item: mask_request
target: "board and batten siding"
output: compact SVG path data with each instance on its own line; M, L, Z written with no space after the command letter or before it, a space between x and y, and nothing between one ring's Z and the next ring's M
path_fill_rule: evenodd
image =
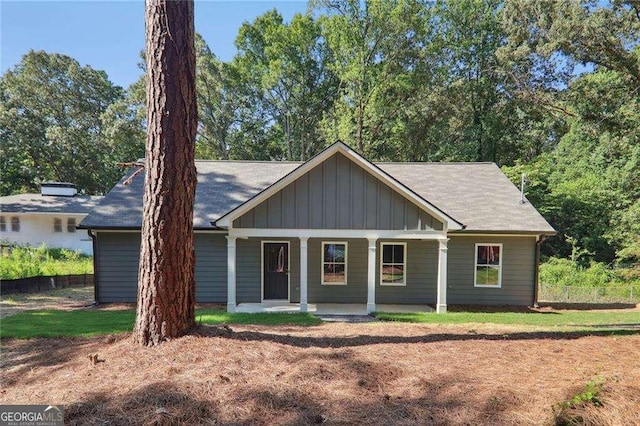
M137 283L140 248L140 232L97 232L97 253L95 254L98 302L137 302ZM214 234L196 233L194 238L196 257L195 277L196 285L196 302L221 303L226 302L227 291L227 242L224 234Z
M534 293L535 243L535 237L451 237L448 246L448 279L447 304L510 305L528 306L533 303ZM499 243L503 244L502 255L502 284L501 288L474 287L475 251L475 243Z
M337 153L257 206L235 220L232 225L236 228L318 229L367 229L390 230L442 230L443 224L342 154Z

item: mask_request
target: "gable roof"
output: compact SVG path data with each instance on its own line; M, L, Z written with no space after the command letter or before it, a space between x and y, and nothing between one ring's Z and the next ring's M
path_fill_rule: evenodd
M342 154L360 166L372 175L386 184L394 190L440 221L447 224L448 229L463 229L464 225L422 197L407 186L398 181L394 177L367 160L342 142L338 141L295 169L255 196L227 213L215 222L216 226L227 228L232 224L234 219L249 211L313 169L337 153Z
M103 196L94 196L76 195L72 197L68 196L44 196L39 193L27 193L0 197L0 211L3 213L47 213L86 214L96 207Z
M194 209L194 230L212 230L226 223L263 201L300 175L304 174L324 159L339 151L352 159L357 158L359 164L409 199L437 217L444 218L449 224L449 231L460 232L476 232L554 234L554 230L529 202L520 205L520 192L494 163L371 163L364 159L344 144L337 143L307 162L215 161L195 160L198 179ZM144 175L138 175L128 186L122 183L132 174L131 170L104 198L100 204L81 222L80 227L99 229L140 229L142 222Z

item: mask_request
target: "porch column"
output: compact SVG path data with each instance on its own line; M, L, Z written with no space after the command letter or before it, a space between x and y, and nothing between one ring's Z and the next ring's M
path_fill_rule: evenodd
M236 237L234 236L227 236L227 267L228 271L227 278L227 312L232 313L236 311Z
M308 264L308 237L299 237L300 241L300 312L308 312L308 270L307 272Z
M368 238L368 275L367 308L367 313L375 312L376 308L375 303L375 271L376 249L376 238Z
M448 243L449 239L439 239L439 258L438 269L437 292L437 296L436 313L446 313L447 309L447 261Z

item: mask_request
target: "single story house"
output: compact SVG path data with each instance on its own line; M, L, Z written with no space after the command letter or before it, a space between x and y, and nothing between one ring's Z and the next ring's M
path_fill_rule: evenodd
M240 303L261 303L273 300L297 304L302 312L312 303L343 303L366 304L368 313L376 310L376 304L414 304L435 305L438 312L445 312L448 304L481 304L532 305L536 300L539 244L555 231L529 202L521 202L521 193L494 163L373 163L339 141L306 162L196 161L198 180L194 210L194 226L196 253L196 295L198 302L224 302L232 313ZM138 176L125 186L130 171L80 224L95 236L96 301L101 302L134 302L136 298L144 177Z
M0 197L0 240L2 244L17 245L25 245L37 247L43 244L50 248L65 248L91 255L93 247L91 239L86 230L78 230L77 226L84 218L99 202L104 197L78 195L74 184L63 182L43 182L41 186L41 192L20 194Z

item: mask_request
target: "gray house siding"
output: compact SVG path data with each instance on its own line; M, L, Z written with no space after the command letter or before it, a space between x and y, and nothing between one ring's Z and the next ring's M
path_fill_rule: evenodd
M442 223L424 211L339 152L234 221L233 226L237 228L319 229L337 229L442 230Z
M262 300L262 241L269 241L276 242L285 241L289 242L289 280L290 302L299 302L299 285L300 281L299 250L299 239L276 238L264 239L258 238L236 239L236 297L237 303L260 303ZM226 262L226 246L223 252ZM226 274L225 276L225 286L226 284Z
M97 239L98 248L95 259L98 284L97 289L97 298L99 302L136 302L137 294L137 282L140 248L140 232L97 232ZM226 302L227 271L226 240L224 234L211 234L195 233L196 267L195 273L196 285L196 301L201 302Z
M376 303L383 304L435 304L437 292L438 258L438 242L432 241L408 240L404 241L392 240L382 240L377 242L376 276ZM380 284L380 266L381 246L382 242L394 243L407 242L406 263L406 286L385 286Z
M533 302L534 292L535 246L535 238L531 237L451 237L448 246L448 287L447 294L448 304L511 305L529 305ZM475 249L475 243L503 243L502 288L490 288L474 287Z

